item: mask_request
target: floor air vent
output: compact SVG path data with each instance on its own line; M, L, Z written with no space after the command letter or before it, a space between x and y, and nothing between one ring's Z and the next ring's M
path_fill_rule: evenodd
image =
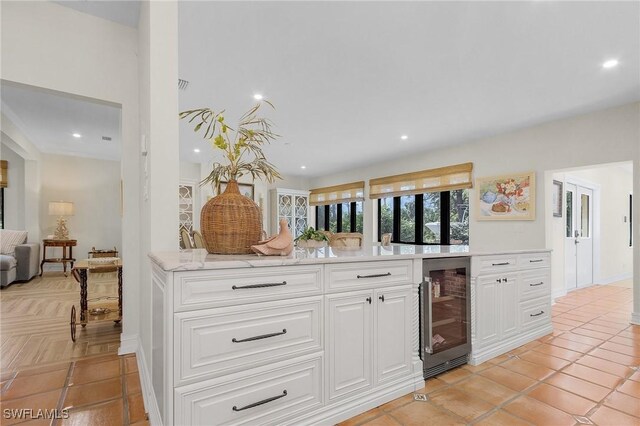
M462 356L458 357L444 363L425 370L424 371L424 379L432 377L451 369L467 363L467 354Z

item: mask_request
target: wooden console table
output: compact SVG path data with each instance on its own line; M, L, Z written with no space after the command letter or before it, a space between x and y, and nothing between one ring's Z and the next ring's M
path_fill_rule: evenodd
M64 240L50 239L43 239L43 258L39 268L41 269L40 276L43 274L43 265L46 263L62 263L65 276L66 277L67 263L70 263L71 269L73 269L75 258L73 258L72 249L77 244L77 240L73 239ZM58 258L47 258L47 247L61 247L63 251L62 257ZM68 253L66 252L68 247Z

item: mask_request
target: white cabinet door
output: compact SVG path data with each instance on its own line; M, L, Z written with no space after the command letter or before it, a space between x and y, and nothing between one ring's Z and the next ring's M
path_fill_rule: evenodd
M362 392L372 386L372 332L373 314L372 303L373 291L360 291L337 295L327 296L326 310L327 308L326 323L328 358L328 393L329 401L338 399L347 394L358 391Z
M480 348L499 341L500 337L500 308L501 298L500 296L502 276L494 275L483 276L478 277L476 286L477 290L476 300L477 304L475 315L477 344Z
M520 314L519 305L517 275L513 273L501 275L502 282L498 283L500 296L500 306L498 310L500 313L500 335L501 339L511 337L519 332L519 322Z
M375 311L374 322L374 338L375 350L374 354L375 378L376 385L379 385L398 376L404 375L411 372L411 286L402 286L376 290L374 294Z

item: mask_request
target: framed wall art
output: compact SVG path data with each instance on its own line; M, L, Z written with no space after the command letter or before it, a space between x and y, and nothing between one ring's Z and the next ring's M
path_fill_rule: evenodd
M239 190L241 194L255 201L254 194L255 189L254 184L238 183ZM227 181L221 181L217 189L217 195L222 194L225 190L227 185Z
M552 204L553 212L553 217L563 217L563 182L555 180L553 180Z
M476 178L477 208L476 220L535 220L535 204L536 200L535 187L535 172L526 172L524 173L515 173L499 176Z

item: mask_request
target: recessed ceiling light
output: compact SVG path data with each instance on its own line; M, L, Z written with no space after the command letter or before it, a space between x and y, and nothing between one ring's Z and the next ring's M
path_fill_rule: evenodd
M78 133L74 133L71 135L75 138L81 138L82 136L82 135Z
M400 138L403 140L407 140L408 138L408 136L406 135L402 135Z
M261 100L263 99L263 95L261 94L254 94L253 96L255 100Z
M619 66L619 61L616 59L612 59L605 61L602 65L603 68L608 69L616 67L618 64Z
M194 150L195 153L200 153L200 149L196 148Z
M304 169L306 169L306 167L307 166L303 165L299 168Z

